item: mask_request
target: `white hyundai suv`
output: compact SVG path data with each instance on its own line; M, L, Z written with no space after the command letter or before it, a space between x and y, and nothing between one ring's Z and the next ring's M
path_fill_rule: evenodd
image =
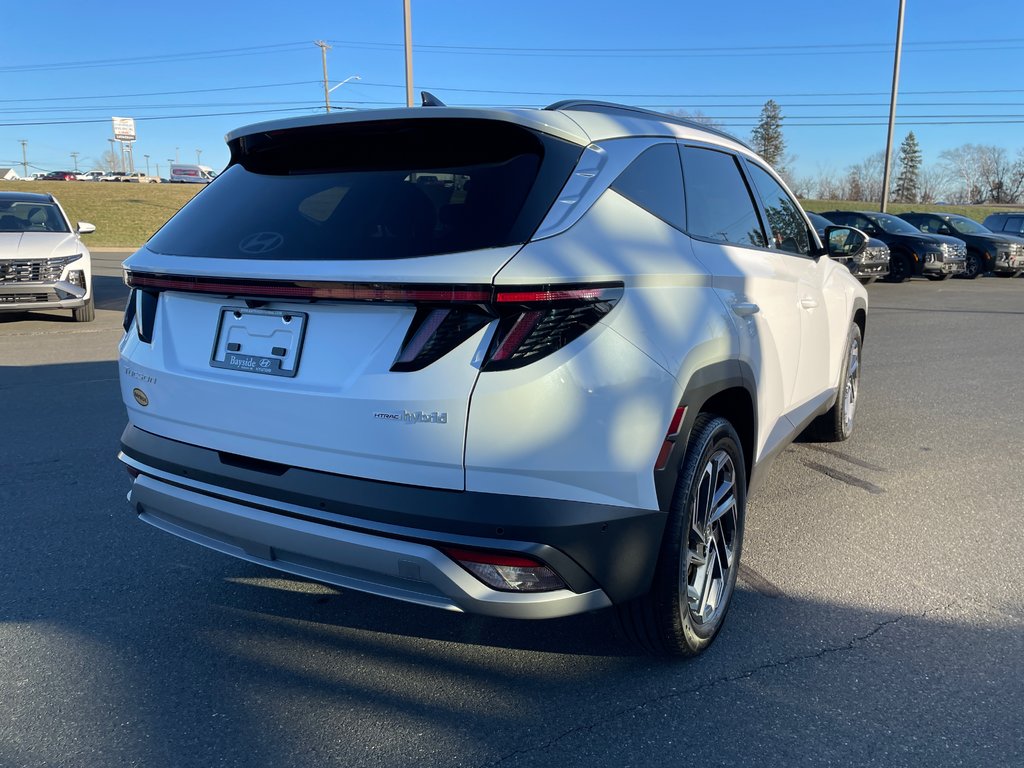
M863 249L867 237L850 227L828 227L825 248L784 184L750 148L722 133L681 119L607 103L563 102L541 110L431 107L331 114L258 124L229 133L230 166L124 264L131 293L120 350L122 393L130 415L119 453L133 479L129 503L142 520L193 542L302 577L438 608L514 618L557 617L614 606L627 633L654 652L685 655L705 649L722 625L737 579L747 497L780 449L809 426L824 440L843 440L853 430L867 302L865 289L828 253L849 258Z

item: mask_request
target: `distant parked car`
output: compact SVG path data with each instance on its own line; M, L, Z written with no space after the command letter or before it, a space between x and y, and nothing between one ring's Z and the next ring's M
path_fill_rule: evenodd
M129 173L123 174L119 180L123 182L142 183L160 183L160 178L141 172L133 172Z
M0 312L39 309L70 309L76 322L93 321L95 313L91 275L91 256L79 236L96 231L94 225L80 221L74 230L53 195L15 192L0 192Z
M884 242L890 251L889 281L901 282L915 275L921 275L933 280L943 280L965 271L966 245L962 240L948 236L924 234L904 220L890 214L865 211L829 211L821 215L837 224L856 227L868 235Z
M83 181L96 181L101 179L105 175L105 171L95 170L84 172L84 173L77 174L76 179Z
M43 175L39 180L50 181L56 180L59 181L74 181L78 179L72 171L52 171Z
M890 254L888 246L883 242L875 238L869 238L864 251L852 259L836 259L846 264L852 274L864 285L868 285L889 274L889 266ZM823 243L825 228L829 226L834 226L834 223L819 214L807 211L807 215Z
M985 272L991 272L1004 277L1012 277L1024 273L1024 241L1010 236L993 232L981 224L965 216L942 213L922 213L911 212L898 215L923 232L959 237L966 243L967 248L965 272L960 276L971 280Z
M106 172L99 178L99 181L108 182L119 182L123 180L124 172L115 170Z

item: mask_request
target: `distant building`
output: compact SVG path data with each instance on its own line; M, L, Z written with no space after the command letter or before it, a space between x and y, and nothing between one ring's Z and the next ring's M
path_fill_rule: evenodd
M10 181L19 180L20 177L13 168L7 167L0 167L0 181Z

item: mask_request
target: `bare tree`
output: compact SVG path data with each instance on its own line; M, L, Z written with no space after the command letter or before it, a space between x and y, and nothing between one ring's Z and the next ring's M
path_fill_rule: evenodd
M985 173L982 168L982 157L985 148L972 144L966 144L956 148L945 150L940 154L940 158L952 181L950 192L951 202L963 204L983 204L988 196L988 186Z
M723 123L707 115L702 110L671 109L667 111L667 114L673 115L699 123L706 126L720 130L725 130Z
M948 196L949 175L946 169L940 166L933 165L922 168L918 174L918 181L919 187L918 196L921 203L934 203Z

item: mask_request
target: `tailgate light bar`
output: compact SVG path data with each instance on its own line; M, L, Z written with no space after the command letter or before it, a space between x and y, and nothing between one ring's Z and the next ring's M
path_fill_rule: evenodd
M280 300L401 303L418 307L391 371L419 371L461 344L487 325L497 322L480 370L495 371L522 367L557 351L593 327L623 297L623 283L608 283L577 285L495 286L476 284L406 284L289 280L241 279L137 272L128 270L124 282L136 292L151 296L155 316L155 300L162 291L188 292L263 300ZM131 320L126 316L126 330Z

